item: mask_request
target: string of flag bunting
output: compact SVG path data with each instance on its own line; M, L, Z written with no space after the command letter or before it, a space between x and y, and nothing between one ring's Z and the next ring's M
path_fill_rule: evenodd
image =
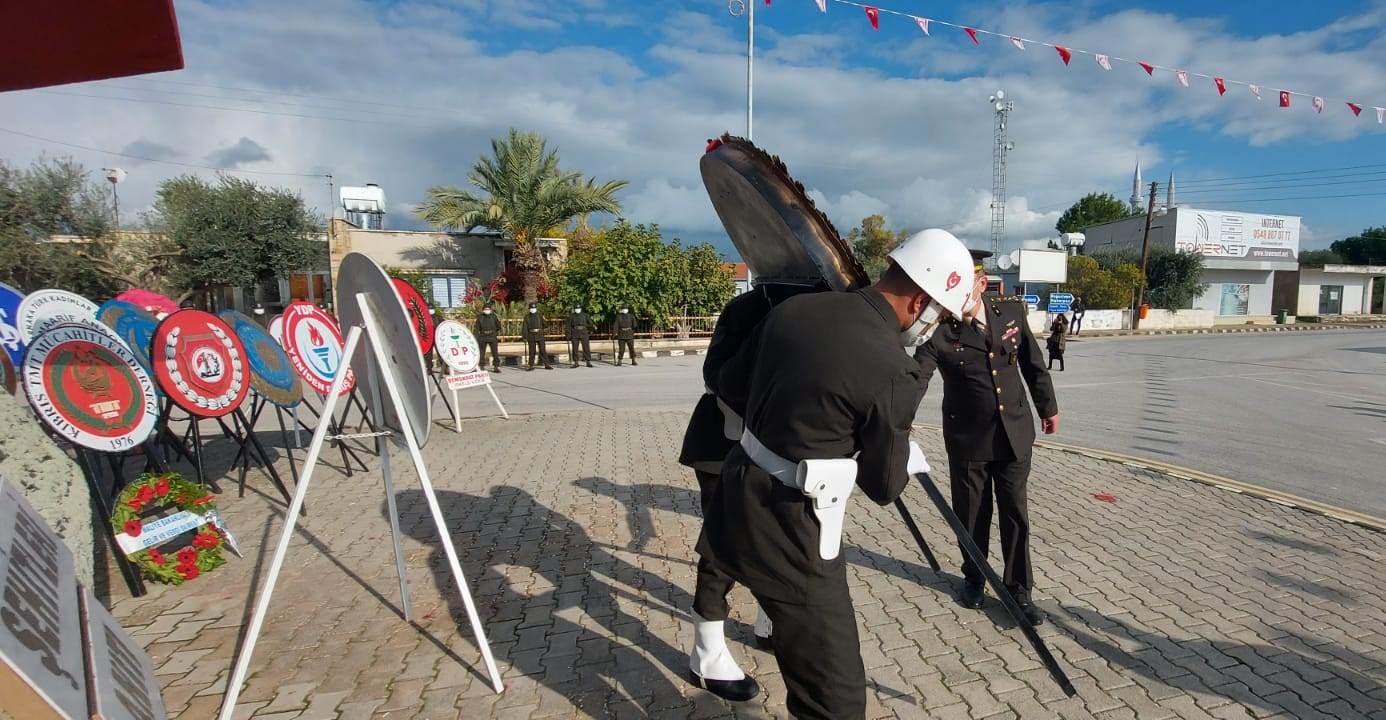
M1225 96L1229 86L1244 86L1258 100L1262 99L1263 85L1255 83L1133 59L1076 48L1061 44L993 31L848 0L813 0L820 12L826 13L829 2L862 9L873 30L879 30L882 13L911 20L926 36L932 36L931 28L940 26L962 31L974 45L981 46L983 36L995 37L1006 41L1022 52L1029 46L1051 47L1067 67L1076 55L1090 56L1105 71L1113 70L1113 62L1139 66L1148 75L1154 77L1157 71L1171 73L1181 86L1190 88L1192 77L1210 81L1220 96ZM1321 114L1329 101L1321 96L1289 89L1276 89L1279 108L1290 108L1294 96L1307 98L1315 112ZM1356 117L1360 117L1366 105L1345 99L1342 104ZM1375 113L1378 124L1386 124L1386 107L1371 106ZM766 6L772 6L772 0L764 0Z

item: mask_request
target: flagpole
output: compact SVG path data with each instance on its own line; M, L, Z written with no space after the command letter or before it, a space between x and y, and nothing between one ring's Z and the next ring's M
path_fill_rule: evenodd
M747 43L747 89L746 112L746 134L747 140L753 141L753 104L754 82L754 41L755 19L755 7L757 0L746 0L746 4L748 16Z

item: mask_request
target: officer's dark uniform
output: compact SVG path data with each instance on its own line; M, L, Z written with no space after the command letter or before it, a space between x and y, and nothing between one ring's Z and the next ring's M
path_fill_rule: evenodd
M1017 298L984 297L985 326L980 332L974 325L952 320L943 324L915 354L926 387L936 367L944 380L943 433L948 456L954 509L982 552L987 553L994 492L999 512L1005 583L1019 602L1027 603L1032 585L1026 488L1035 433L1034 412L1026 395L1026 386L1042 419L1059 413L1053 387L1039 346L1026 321L1026 304ZM964 553L964 576L971 585L979 586L985 581L979 569L967 561Z
M579 347L581 347L587 367L592 367L590 347L591 328L589 315L583 312L575 311L569 314L566 323L566 335L569 342L570 349L571 367L576 368L579 362Z
M857 457L857 485L879 505L893 501L906 486L910 425L923 391L918 367L901 348L899 319L884 297L872 289L849 292L828 292L790 298L770 312L741 350L719 373L718 394L734 408L744 406L746 427L762 445L786 460ZM818 523L810 499L799 490L779 482L750 460L739 443L728 455L699 540L698 551L718 569L749 588L774 624L775 652L788 692L788 710L795 718L861 718L865 711L865 675L842 553L832 560L820 559Z
M480 347L480 367L485 368L488 348L491 352L493 372L500 372L499 363L498 339L501 329L501 323L499 319L494 313L490 314L482 313L476 320L477 337Z
M635 336L635 318L629 311L617 315L615 325L618 343L618 354L616 363L619 367L626 352L629 352L630 360L632 365L637 365L633 341Z
M536 357L542 362L545 369L552 369L548 355L544 336L545 332L545 324L541 313L535 312L527 312L524 319L523 335L528 347L528 358L527 369L532 371L536 362Z

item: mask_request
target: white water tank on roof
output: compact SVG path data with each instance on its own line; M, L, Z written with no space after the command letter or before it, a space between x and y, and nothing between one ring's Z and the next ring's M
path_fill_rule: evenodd
M382 187L373 183L369 183L362 187L343 186L340 191L340 197L347 221L364 229L383 229L383 218L385 214L385 197Z

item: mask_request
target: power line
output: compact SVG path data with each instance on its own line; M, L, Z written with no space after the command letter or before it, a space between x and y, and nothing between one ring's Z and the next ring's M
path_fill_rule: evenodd
M149 162L183 167L212 170L229 173L240 173L266 175L322 178L331 176L326 173L301 173L277 171L247 170L220 167L153 158L88 146L45 137L1 127L0 132L6 133L52 144Z
M1357 185L1370 186L1381 183L1383 179L1372 181L1365 181L1360 179L1316 183L1301 183L1273 184L1250 187L1227 187L1223 188L1213 187L1188 191L1181 189L1176 189L1176 196L1183 196L1188 195L1199 196L1213 194L1237 193L1268 190L1292 189L1299 190L1313 189L1323 187L1347 185Z
M1177 183L1181 186L1206 184L1225 181L1248 180L1262 178L1268 178L1284 176L1295 176L1326 172L1332 172L1378 168L1386 168L1386 163L1379 163L1365 165L1324 168L1309 170L1280 172L1257 175L1237 176L1218 178L1198 178L1187 180L1181 180Z

